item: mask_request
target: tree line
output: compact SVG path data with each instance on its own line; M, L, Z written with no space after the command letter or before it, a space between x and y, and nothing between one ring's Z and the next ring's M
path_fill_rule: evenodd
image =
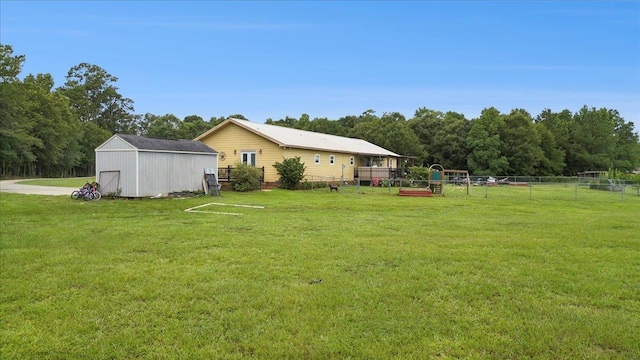
M399 154L415 156L418 165L440 164L449 169L467 169L474 175L533 175L537 176L574 175L580 171L596 171L614 169L628 173L640 166L640 144L632 122L626 122L616 110L590 108L585 106L574 113L568 110L557 112L546 109L534 117L523 109L515 109L505 115L493 107L484 109L478 118L468 119L462 114L454 112L442 112L420 107L408 121L401 113L393 112L377 116L371 109L358 116L346 116L334 121L324 118L310 120L306 114L299 119L291 118L276 120L268 119L266 123L344 136L362 138Z
M56 88L51 74L30 74L20 77L25 59L25 55L14 55L12 46L0 44L0 176L5 177L62 177L95 175L95 149L115 133L132 134L171 139L191 139L223 121L226 117L212 117L208 122L196 115L186 117L182 120L171 114L161 116L150 114L141 115L135 113L133 100L121 95L117 86L118 79L99 66L86 63L78 64L69 70L64 84ZM232 115L242 118L241 114Z
M308 114L276 120L268 118L265 123L348 137L361 138L399 154L410 157L416 165L440 164L449 169L467 169L474 175L574 175L580 171L615 169L626 173L640 167L640 142L633 123L625 121L616 110L584 106L575 112L568 110L557 112L546 109L534 117L523 109L515 109L505 115L493 107L485 108L478 118L468 119L462 114L418 108L410 119L397 112L378 114L373 110L368 110L359 115L348 115L338 119L318 118L311 119ZM97 65L82 63L69 69L63 86L55 88L51 74L26 75L20 79L25 55L14 55L11 45L0 45L0 161L2 176L27 176L58 177L94 175L95 158L94 149L115 133L131 134L168 139L192 139L230 117L245 119L240 113L205 119L195 114L181 119L173 115L135 114L134 101L121 95L116 85L118 79Z

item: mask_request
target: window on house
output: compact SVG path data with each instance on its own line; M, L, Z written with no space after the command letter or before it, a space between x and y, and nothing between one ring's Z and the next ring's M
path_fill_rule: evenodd
M242 152L241 153L241 162L252 166L256 166L256 152L254 151L244 151Z
M353 166L354 166L354 157L352 157L354 156L350 157L350 165Z
M335 157L334 155L330 155L329 158L329 163L332 165L336 164L335 163Z
M315 154L314 159L314 163L316 164L320 164L320 156L319 154Z

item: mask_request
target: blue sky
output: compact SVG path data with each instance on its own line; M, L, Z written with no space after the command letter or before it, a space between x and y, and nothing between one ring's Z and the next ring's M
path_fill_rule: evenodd
M99 66L118 78L120 93L134 101L136 113L174 114L181 118L194 114L206 118L240 113L255 122L305 114L333 119L371 109L379 113L398 111L410 119L417 108L460 112L470 119L478 116L483 108L494 106L504 113L522 107L535 116L545 108L576 111L584 105L616 109L640 130L640 1L392 1L220 2L208 1L72 2L1 1L0 6L0 42L14 46L14 53L27 55L23 74L50 73L60 87L69 68L84 61Z

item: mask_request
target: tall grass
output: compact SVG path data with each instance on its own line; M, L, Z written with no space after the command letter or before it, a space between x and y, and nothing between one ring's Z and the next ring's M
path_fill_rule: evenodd
M387 189L362 189L364 195L349 191L275 191L244 194L225 192L218 198L116 200L93 202L73 201L67 198L1 194L0 357L11 359L46 358L294 358L637 358L640 353L640 223L640 198L597 191L582 191L576 200L572 188L539 187L531 189L489 189L493 193L426 198L389 197ZM261 205L262 209L210 205L198 210L238 213L242 216L184 212L188 208L212 202Z

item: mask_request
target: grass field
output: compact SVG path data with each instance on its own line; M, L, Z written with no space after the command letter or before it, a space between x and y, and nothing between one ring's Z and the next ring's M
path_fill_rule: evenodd
M60 187L81 187L88 182L90 183L95 181L95 177L80 177L76 178L58 178L36 179L31 179L19 181L20 184L29 185L49 186Z
M456 191L445 197L417 198L390 196L387 189L363 189L364 195L346 188L340 194L323 189L315 191L223 192L222 196L182 199L74 201L66 198L1 193L0 359L136 358L233 359L249 357L275 359L316 359L461 358L638 359L640 353L640 196L581 189L577 197L573 187L540 186L532 188L503 188L475 189L471 197ZM265 209L214 205L200 207L196 213L183 210L212 202L264 206Z

